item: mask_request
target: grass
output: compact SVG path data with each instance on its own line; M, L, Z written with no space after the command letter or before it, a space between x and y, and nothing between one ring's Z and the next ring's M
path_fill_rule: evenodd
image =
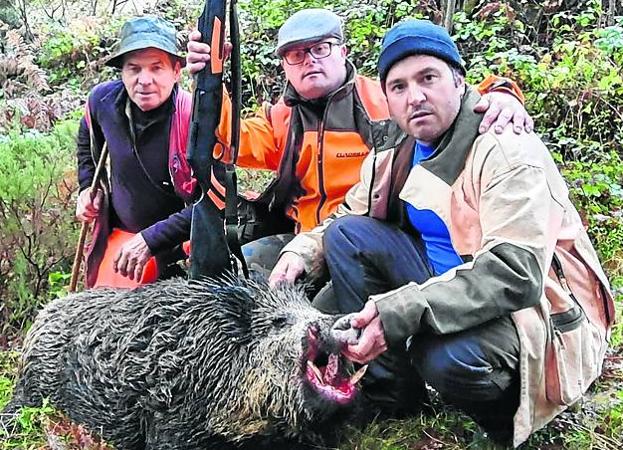
M16 417L5 415L0 415L0 450L18 449L22 450L39 449L45 444L45 436L43 423L45 416L53 411L49 406L45 405L40 408L23 408ZM0 409L4 408L10 399L12 395L17 369L17 365L19 354L14 351L8 351L4 352L0 352Z
M13 386L17 370L17 362L19 357L19 353L12 351L2 351L0 354L0 410L4 407L11 397L13 389Z
M24 407L16 415L0 414L0 450L50 450L54 449L63 450L112 450L101 443L99 439L93 437L81 426L73 424L46 402L41 407ZM11 397L16 376L19 354L14 351L0 351L0 411L7 404Z
M527 450L619 450L623 445L623 427L621 414L623 410L623 390L621 390L623 375L619 364L618 374L610 369L605 371L606 378L596 384L587 396L583 405L576 410L564 412L546 427L535 433L519 448ZM458 450L503 449L481 438L482 431L469 417L435 400L432 413L418 416L407 420L374 422L362 430L350 430L339 450L431 450L435 449Z
M435 399L431 412L403 420L387 420L373 423L361 430L351 429L341 446L339 450L362 450L366 449L385 450L414 450L441 449L456 450L468 448L470 440L478 431L477 425L466 416L441 404Z

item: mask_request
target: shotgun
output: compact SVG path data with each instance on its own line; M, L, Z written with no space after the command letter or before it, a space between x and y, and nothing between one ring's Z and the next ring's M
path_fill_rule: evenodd
M202 41L211 45L210 63L196 75L187 158L202 191L200 199L193 205L191 231L190 279L195 279L208 276L214 277L236 269L235 254L241 262L246 275L246 269L237 238L238 221L236 204L237 200L235 166L231 164L224 164L220 160L224 152L217 140L216 131L220 121L222 102L222 87L225 33L226 0L207 0L204 9L198 20L198 28L202 36ZM239 68L238 28L236 16L235 0L230 0L230 24L234 47L232 84L234 89L233 100L232 140L230 148L234 163L237 155L239 132L239 87L240 83Z

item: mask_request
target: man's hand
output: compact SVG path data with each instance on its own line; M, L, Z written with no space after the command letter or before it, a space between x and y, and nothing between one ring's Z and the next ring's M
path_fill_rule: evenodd
M474 112L485 112L485 114L479 128L479 133L485 133L493 124L495 133L501 134L508 123L512 121L514 133L520 134L524 131L529 134L532 130L535 123L519 100L511 94L500 92L491 92L484 95L474 108Z
M140 232L131 239L122 246L118 254L113 261L113 268L115 272L119 272L123 276L133 280L140 280L145 265L151 256L151 252Z
M94 198L91 201L91 188L87 188L79 194L76 207L76 218L82 222L86 222L89 223L96 219L102 206L103 196L103 192L98 189Z
M351 327L362 329L362 332L357 343L353 345L348 345L341 351L347 358L361 364L365 364L374 359L387 350L387 346L384 335L384 330L378 312L376 305L373 301L368 301L360 312L355 314L351 318Z
M201 38L201 33L197 30L195 30L189 34L189 40L187 46L186 67L189 71L191 75L193 75L203 69L210 60L210 46L206 43L200 42ZM223 60L227 59L231 53L232 49L232 43L226 42L224 46L224 50Z
M269 284L272 288L279 284L284 283L293 284L305 271L305 266L303 258L297 254L292 252L285 252L279 259L272 271L269 278Z
M191 74L195 74L204 68L206 64L210 59L210 47L208 44L200 42L201 38L201 33L197 30L195 30L189 34L189 40L187 46L186 67Z

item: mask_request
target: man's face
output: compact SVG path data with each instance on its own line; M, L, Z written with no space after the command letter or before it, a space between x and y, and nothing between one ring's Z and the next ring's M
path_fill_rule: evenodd
M327 39L309 43L295 45L287 49L281 62L288 80L300 96L309 100L322 98L342 85L346 78L346 55L347 51L344 45L338 44L333 40ZM330 47L330 53L327 57L318 58L313 55L312 51L316 54L322 54L322 48L327 42ZM287 60L296 61L296 55L300 57L301 52L305 55L299 64L289 64Z
M386 80L386 94L391 116L405 132L426 144L434 144L437 139L450 128L460 109L461 99L465 89L465 84L462 76L454 73L446 62L436 57L425 55L411 55L399 61L390 68Z
M179 80L181 67L179 63L173 64L169 54L161 50L153 48L149 48L131 52L124 57L122 69L122 81L131 100L143 111L148 111L156 108L164 103L169 97L175 84Z

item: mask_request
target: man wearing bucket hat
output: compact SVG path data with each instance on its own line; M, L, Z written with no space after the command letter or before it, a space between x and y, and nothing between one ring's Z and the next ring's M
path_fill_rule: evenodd
M569 199L566 185L546 147L534 133L479 133L483 115L473 112L480 95L464 81L465 71L457 48L445 29L424 20L406 20L387 31L377 64L391 116L400 128L382 147L375 148L363 165L360 182L349 191L333 218L310 232L300 234L283 249L298 258L304 267L318 266L321 260L326 261L334 285L337 313L360 311L345 317L333 330L348 343L342 353L360 364L371 362L369 372L389 354L401 358L410 369L410 378L433 386L444 400L463 409L477 421L493 439L517 446L568 406L576 402L600 373L615 312L608 282L578 214ZM396 400L406 402L412 400L406 396Z
M185 59L178 53L175 29L171 24L158 17L138 17L128 20L122 27L117 49L105 64L120 69L121 79L99 84L90 92L78 135L78 159L80 191L76 212L77 219L88 222L96 221L94 238L87 256L86 286L109 285L130 287L141 280L145 266L152 256L156 258L159 275L164 278L178 267L169 264L180 257L178 246L189 238L191 209L189 204L196 193L196 185L185 157L186 138L192 98L178 86L181 68L185 65ZM96 193L91 193L90 187L104 143L108 149L107 174Z
M242 121L240 146L237 164L243 167L273 170L277 172L277 181L260 197L274 209L283 212L295 222L295 232L310 230L335 211L349 188L357 181L360 166L377 139L383 139L383 132L372 134L371 121L385 121L385 126L390 126L385 98L377 81L358 75L354 66L348 59L341 18L329 10L312 8L299 11L286 20L279 30L276 53L280 58L287 82L283 96L273 105L266 103L255 117ZM502 129L511 117L517 130L530 129L533 124L520 102L508 93L513 84L502 79L487 83L487 89L498 88L502 93L491 94L491 106L483 123L483 131L497 119L496 127ZM282 246L294 236L290 234L277 237L270 236L244 246L243 251L251 268L258 266L271 269L275 263ZM188 45L188 68L193 73L203 68L209 57L209 46L196 41L200 39L200 33L194 32ZM226 141L230 111L225 100L221 122L222 138ZM489 102L483 101L478 108L484 110Z

